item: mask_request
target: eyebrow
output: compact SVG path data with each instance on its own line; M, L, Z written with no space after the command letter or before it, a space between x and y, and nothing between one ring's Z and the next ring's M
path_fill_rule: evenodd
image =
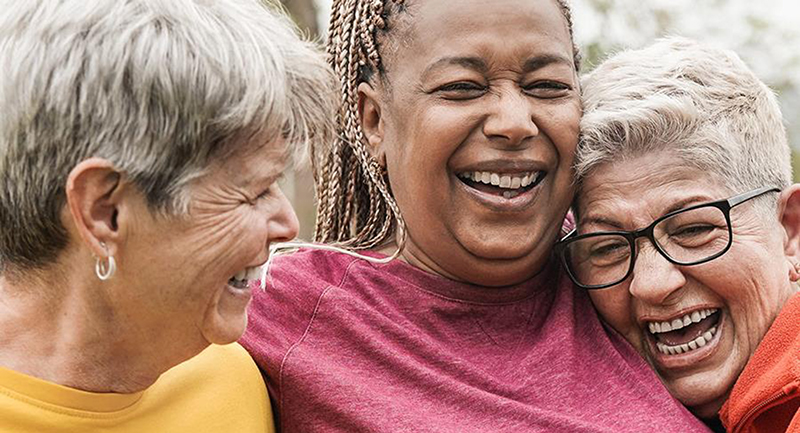
M713 202L717 200L708 200L707 197L697 196L691 196L675 203L671 206L656 219L660 218L662 216L670 213L693 205ZM580 225L589 225L594 224L611 226L616 229L623 230L622 226L616 222L603 217L589 217L580 221Z
M459 66L467 69L471 69L484 74L488 69L486 62L480 57L464 56L450 56L440 58L427 67L420 76L424 78L428 75L437 70L449 66ZM572 60L557 54L541 54L527 59L523 64L523 71L528 72L537 70L553 64L563 64L572 67Z
M448 66L460 66L467 69L472 69L481 72L486 72L488 68L485 62L481 58L475 57L467 57L453 56L451 57L444 57L437 60L426 68L421 75L423 78L438 69L444 68Z
M561 55L553 54L541 54L528 59L523 65L523 70L526 72L537 70L553 64L564 64L571 67L573 65L573 61Z

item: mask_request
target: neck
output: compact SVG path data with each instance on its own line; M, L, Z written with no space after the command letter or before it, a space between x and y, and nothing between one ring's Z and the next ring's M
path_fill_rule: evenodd
M110 285L93 278L93 267L86 265L89 276L47 271L11 280L0 275L0 366L65 386L91 392L134 393L149 387L166 370L199 352L202 348L180 352L179 348L159 336L157 326L148 327L136 321L136 314L116 308Z

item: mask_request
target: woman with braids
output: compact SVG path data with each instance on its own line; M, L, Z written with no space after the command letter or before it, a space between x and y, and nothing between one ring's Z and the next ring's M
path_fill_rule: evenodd
M667 391L624 339L603 329L585 292L574 289L551 255L573 193L572 166L581 112L575 50L572 42L569 9L561 0L439 0L334 0L329 39L329 58L341 81L339 139L331 148L313 150L319 205L316 240L324 244L277 258L265 292L255 295L243 343L265 373L279 428L284 431L613 432L685 432L706 430Z

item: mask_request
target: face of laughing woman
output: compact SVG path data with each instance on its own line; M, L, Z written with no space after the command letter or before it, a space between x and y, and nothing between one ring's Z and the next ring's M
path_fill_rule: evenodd
M637 244L638 252L632 275L611 288L590 291L593 302L605 320L628 340L655 369L671 393L701 418L714 417L752 354L786 301L796 291L790 280L791 261L785 252L785 231L778 221L771 222L748 201L731 210L732 245L725 254L704 264L689 266L674 265L657 253L649 241L640 238ZM602 166L590 174L578 195L579 233L615 230L638 230L668 212L698 204L724 199L745 191L730 191L700 170L675 165L670 155L654 154Z
M369 143L387 168L390 187L408 227L408 241L403 257L420 268L454 279L487 286L502 286L518 283L536 274L545 264L573 194L571 165L577 140L580 115L579 93L570 35L560 8L553 0L497 1L464 0L456 2L425 1L409 6L414 19L404 35L396 37L395 50L384 50L385 79L377 78L360 86L362 123Z

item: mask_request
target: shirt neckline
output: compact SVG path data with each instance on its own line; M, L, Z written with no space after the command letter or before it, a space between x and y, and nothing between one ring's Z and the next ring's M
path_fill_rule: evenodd
M130 394L108 393L94 393L64 386L5 368L0 367L0 392L5 390L7 395L18 400L24 401L53 410L61 411L68 409L79 411L101 413L111 413L120 411L132 406L140 400L145 391Z

